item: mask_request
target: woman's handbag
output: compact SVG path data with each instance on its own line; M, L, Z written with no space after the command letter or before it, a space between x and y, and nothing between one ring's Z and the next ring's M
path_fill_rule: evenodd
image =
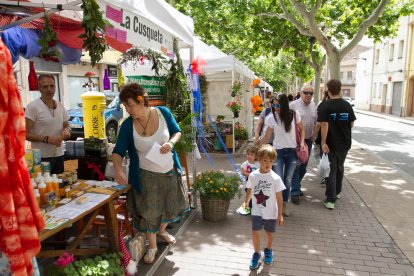
M304 143L304 147L302 150L300 146L299 131L297 127L296 118L296 112L293 113L294 119L295 129L297 146L296 149L296 153L299 160L302 164L305 164L308 160L309 156L309 152L308 147L306 143Z

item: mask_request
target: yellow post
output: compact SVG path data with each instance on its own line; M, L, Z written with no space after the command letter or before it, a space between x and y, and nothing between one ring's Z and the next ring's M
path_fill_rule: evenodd
M94 91L84 92L81 96L84 119L84 137L87 138L91 137L98 138L106 138L105 128L105 124L104 111L106 107L105 95L103 93Z

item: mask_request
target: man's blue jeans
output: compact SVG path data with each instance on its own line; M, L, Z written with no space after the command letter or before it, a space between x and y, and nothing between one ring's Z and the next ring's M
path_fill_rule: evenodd
M298 162L296 154L296 148L285 148L283 149L277 149L277 156L276 163L272 166L273 171L280 176L286 188L282 193L284 202L287 202L289 198L291 184L294 171Z
M298 165L295 170L292 178L291 195L292 196L298 196L300 195L301 187L301 182L303 178L307 171L306 169L308 164L309 158L308 159L305 164L299 164L298 162ZM309 156L310 158L312 146L312 140L310 139L305 139L305 143L307 144L309 152Z

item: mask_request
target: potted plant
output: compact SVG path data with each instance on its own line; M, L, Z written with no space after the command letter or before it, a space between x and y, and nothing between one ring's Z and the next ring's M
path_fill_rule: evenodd
M248 132L246 128L247 127L244 127L242 123L238 122L236 122L234 127L234 131L235 139L238 140L247 140L248 138Z
M240 187L241 181L237 175L227 175L220 171L205 171L197 176L194 184L200 195L202 213L204 219L211 221L221 221L225 219L228 211L230 201L237 195L241 198L241 191Z
M239 113L242 108L242 105L240 101L238 100L232 100L227 102L226 107L230 109L232 112L235 118L237 118L239 117Z
M238 81L234 81L231 89L231 97L240 97L241 95L242 88L243 84L241 82L237 80Z

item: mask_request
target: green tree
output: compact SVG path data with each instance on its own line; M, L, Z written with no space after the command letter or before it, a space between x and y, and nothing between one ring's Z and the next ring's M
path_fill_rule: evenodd
M267 15L285 19L296 27L302 35L315 38L318 42L325 50L327 54L330 73L330 77L339 79L340 71L340 63L343 57L352 50L353 47L358 44L365 34L377 41L384 37L387 37L395 34L398 26L397 22L400 16L412 13L414 4L413 0L375 0L371 1L355 0L341 1L343 0L333 0L329 1L319 0L309 1L287 0L279 0L279 4L283 12L278 14L276 13Z
M310 43L309 38L314 38L327 54L329 67L332 77L339 78L339 66L342 59L362 38L365 34L376 41L395 34L398 27L397 21L400 16L412 13L413 7L413 0L374 0L370 1L360 0L309 0L303 1L291 0L174 0L175 7L193 18L195 22L195 33L202 37L204 41L215 45L226 53L233 54L250 65L257 59L277 56L280 49L291 49L296 53L295 57L308 64L314 69L316 80L324 65L323 56L314 42ZM272 79L271 75L260 74L267 81ZM270 74L274 72L264 69Z

